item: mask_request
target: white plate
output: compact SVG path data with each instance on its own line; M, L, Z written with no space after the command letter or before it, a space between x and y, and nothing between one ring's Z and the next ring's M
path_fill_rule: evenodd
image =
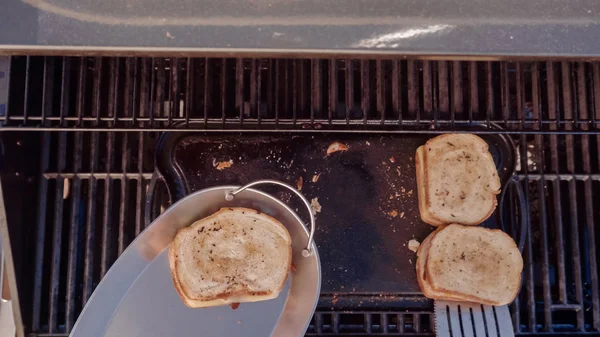
M299 217L287 206L270 195L254 189L247 189L237 194L233 201L226 201L225 196L227 192L234 190L237 186L221 186L195 192L173 205L136 238L114 264L95 290L78 319L71 333L70 337L119 336L218 336L303 336L315 310L320 291L321 276L320 263L316 246L312 243L312 254L305 258L302 253L307 244L309 232ZM284 289L276 299L253 303L243 303L235 310L228 306L210 308L192 309L184 305L174 288L168 263L167 250L178 230L225 207L237 206L256 209L277 219L286 226L292 238L292 262L296 270L290 273Z

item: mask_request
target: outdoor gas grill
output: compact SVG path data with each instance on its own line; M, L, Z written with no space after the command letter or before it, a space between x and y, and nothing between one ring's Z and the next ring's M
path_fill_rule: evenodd
M521 292L510 308L516 335L600 334L599 246L600 238L600 81L599 6L597 0L497 1L454 0L450 2L423 0L238 1L220 0L188 1L111 1L3 0L0 11L0 233L4 254L0 254L0 273L6 269L18 336L67 336L98 283L133 239L171 204L202 185L200 178L178 190L163 172L161 157L165 141L185 134L206 139L272 137L284 142L294 137L325 139L385 139L460 131L510 138L516 145L514 182L524 191L522 201L516 188L508 189L498 210L499 225L515 238L524 232L524 267ZM433 302L416 292L395 291L389 280L413 272L408 251L392 277L380 268L396 263L384 254L366 254L356 261L362 270L324 270L325 283L306 336L434 335ZM323 266L338 266L327 250L335 243L325 223L316 234ZM251 176L263 167L258 165L247 176ZM350 196L360 204L358 193ZM350 239L348 244L363 247Z
M177 58L14 56L10 58L8 106L2 118L2 184L18 291L18 303L26 336L67 336L92 291L121 252L170 202L166 187L155 177L154 150L162 132L202 132L242 138L258 132L291 137L298 134L397 135L427 132L439 133L472 127L478 133L509 134L517 145L517 178L525 193L527 208L519 211L515 193L508 193L504 206L510 223L526 218L523 288L511 308L515 334L528 335L568 333L593 334L600 333L600 304L597 245L600 216L600 62L560 62L436 61L359 58L331 59ZM405 335L433 335L432 303L420 296L409 297L392 293L356 293L343 290L323 293L307 336Z

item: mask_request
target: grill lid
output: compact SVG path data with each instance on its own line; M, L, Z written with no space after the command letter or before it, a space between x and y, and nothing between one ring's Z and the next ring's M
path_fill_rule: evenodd
M0 21L12 29L0 29L0 51L27 53L69 53L93 50L120 53L207 53L223 54L233 52L249 54L292 55L313 53L354 54L467 55L472 57L525 56L600 56L600 47L591 43L600 31L597 15L598 7L596 0L495 1L455 0L451 2L399 0L358 0L241 2L232 0L204 0L200 6L196 1L183 0L122 2L118 1L28 0L8 2L0 15Z

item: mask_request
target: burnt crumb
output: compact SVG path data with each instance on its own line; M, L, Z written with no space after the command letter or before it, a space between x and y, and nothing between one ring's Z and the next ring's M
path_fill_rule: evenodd
M199 231L198 229L198 234L203 232L205 228L203 225Z
M214 259L211 257L208 258L211 260L209 261L214 262Z
M233 208L229 208L230 212L231 211L235 210Z
M242 210L242 214L245 214L244 210L243 212Z
M446 206L445 205L445 203L442 203L442 207Z
M465 260L466 255L465 254L463 251L460 257L461 260Z
M432 148L428 148L428 151L432 151Z
M215 247L217 245L213 243L212 246Z
M466 196L464 192L462 190L460 194L460 199L463 200L467 197Z
M213 251L211 250L210 249L209 254L212 254Z
M455 215L453 214L449 214L453 217L455 217Z
M217 228L213 228L212 231L217 232L215 231L219 231L223 228L221 227Z
M450 146L454 146L454 144L450 142L448 142L446 143Z
M253 222L257 222L257 220L253 220Z
M256 210L256 214L259 214L260 216L261 212L257 210Z

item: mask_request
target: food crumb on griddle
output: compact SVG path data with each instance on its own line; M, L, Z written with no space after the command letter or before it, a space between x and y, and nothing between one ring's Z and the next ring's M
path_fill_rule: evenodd
M389 160L391 163L395 163L395 159L393 156L389 158Z
M314 215L316 215L321 212L322 208L319 202L318 201L318 197L311 199L311 208Z
M400 214L400 218L404 218L405 214L405 212L401 212Z
M368 146L370 146L371 145L369 141L367 141L364 143Z
M65 178L64 180L63 193L63 200L65 200L69 197L70 191L70 180L69 178Z
M319 180L321 173L313 175L312 180L313 183L315 183Z
M408 249L416 253L420 245L420 243L419 241L415 239L410 239L408 243Z
M233 160L217 162L215 161L217 160L213 159L213 165L217 170L221 171L227 168L230 168L233 164Z
M397 210L393 210L389 212L388 211L388 215L394 218L398 216L398 214Z
M338 142L332 142L327 149L326 154L326 156L328 156L336 152L341 152L346 151L350 148L346 145Z
M297 182L296 186L297 184L297 190L300 191L302 190L303 184L303 178L302 176L298 178Z

